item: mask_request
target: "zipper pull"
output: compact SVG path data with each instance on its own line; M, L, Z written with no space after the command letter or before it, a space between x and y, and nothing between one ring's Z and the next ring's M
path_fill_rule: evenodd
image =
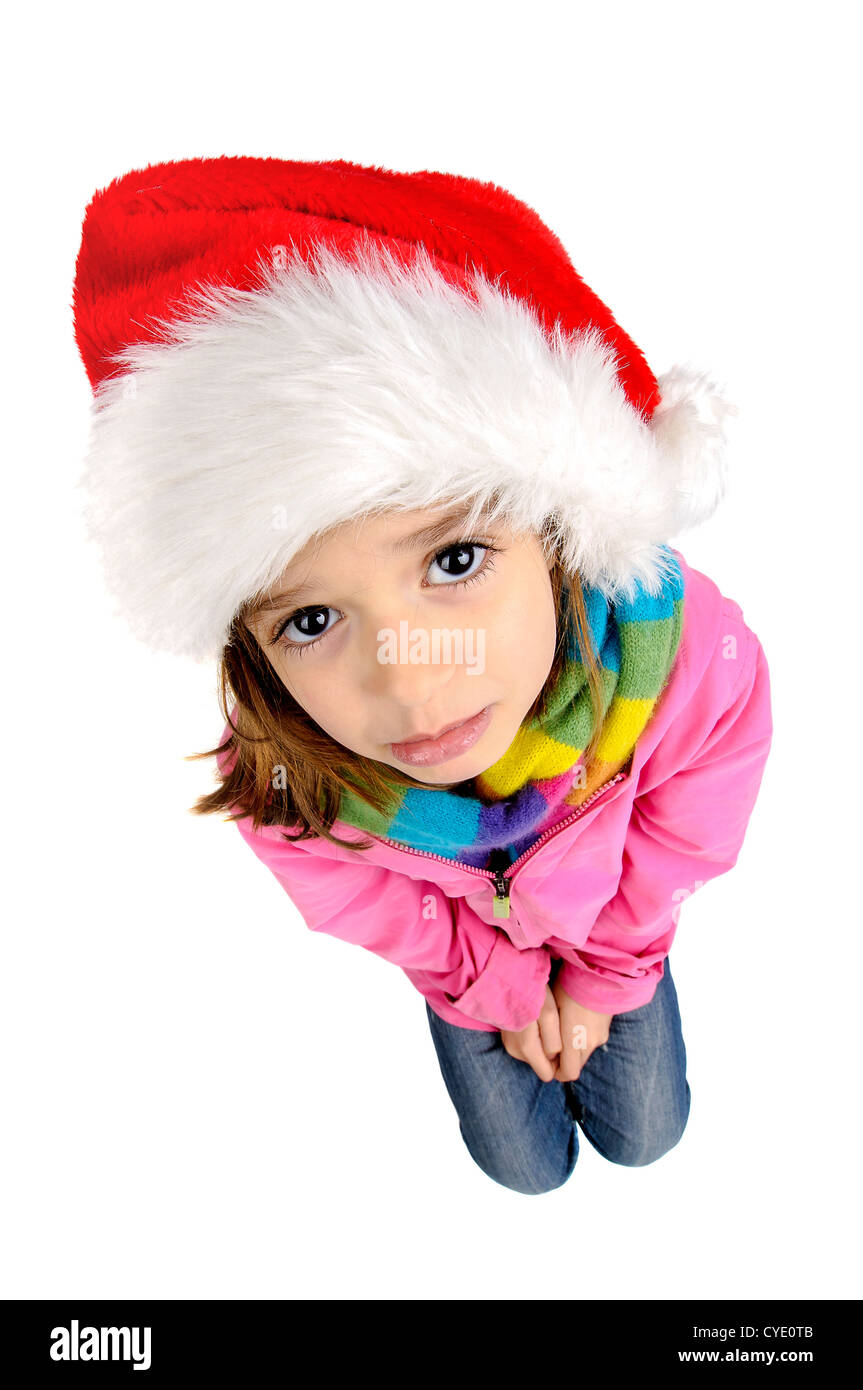
M492 904L493 915L497 917L510 917L510 886L503 874L503 869L497 869L495 875L495 900Z
M495 896L493 902L493 917L508 919L510 915L509 883L504 876L504 867L509 867L509 855L504 851L493 851L491 866L495 875ZM494 859L502 857L505 863L493 868Z

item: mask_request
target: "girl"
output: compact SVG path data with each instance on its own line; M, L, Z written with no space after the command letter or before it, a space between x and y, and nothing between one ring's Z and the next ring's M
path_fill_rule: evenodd
M122 615L151 647L218 663L225 737L215 750L221 783L192 809L227 812L309 924L392 960L424 997L434 1045L469 1154L493 1180L522 1193L544 1193L567 1180L578 1157L577 1124L600 1153L618 1164L650 1164L679 1141L690 1112L685 1050L668 956L683 899L737 862L773 732L767 662L739 607L667 542L713 512L724 491L724 403L706 377L678 367L659 380L534 211L494 184L430 172L406 174L352 164L231 157L162 163L129 173L94 195L85 218L74 292L76 338L95 393L85 516Z

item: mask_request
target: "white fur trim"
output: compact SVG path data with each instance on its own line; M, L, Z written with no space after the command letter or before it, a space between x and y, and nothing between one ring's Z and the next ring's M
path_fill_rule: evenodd
M663 400L649 423L629 403L617 377L615 351L599 329L545 333L532 308L476 271L471 298L442 278L423 247L409 269L371 240L357 252L360 267L320 244L312 266L298 259L261 262L261 285L250 291L211 285L191 291L188 317L162 322L163 341L134 345L114 355L124 374L102 382L94 400L89 451L80 484L88 495L85 525L101 551L106 581L131 629L150 646L203 661L218 657L240 603L274 586L286 565L315 533L374 510L430 508L496 496L495 512L517 529L537 529L552 518L562 560L610 597L632 597L637 581L656 589L665 565L660 547L678 532L710 515L724 491L722 418L728 407L705 378L679 367L660 380Z

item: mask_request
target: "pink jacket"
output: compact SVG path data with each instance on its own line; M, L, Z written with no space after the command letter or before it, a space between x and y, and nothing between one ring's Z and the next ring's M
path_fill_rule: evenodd
M246 841L277 878L309 927L361 946L399 966L437 1014L453 1024L485 1031L520 1030L538 1017L554 958L563 960L558 977L565 991L583 1006L613 1016L651 1001L676 931L681 902L704 884L735 866L771 746L772 722L768 666L760 642L743 620L741 608L677 553L685 579L684 622L678 654L669 682L637 746L631 763L501 873L461 865L426 852L407 849L337 821L332 829L340 838L375 841L372 849L360 853L317 838L290 845L275 826L252 832L248 818L235 822Z

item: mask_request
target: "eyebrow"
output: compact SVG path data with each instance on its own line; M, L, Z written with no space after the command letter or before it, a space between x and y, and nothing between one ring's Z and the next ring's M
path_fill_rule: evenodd
M399 539L388 550L393 556L420 549L432 548L466 520L470 513L470 506L460 506L432 524ZM321 588L321 581L307 580L301 584L287 589L265 601L255 605L254 617L262 616L296 603L304 596Z

